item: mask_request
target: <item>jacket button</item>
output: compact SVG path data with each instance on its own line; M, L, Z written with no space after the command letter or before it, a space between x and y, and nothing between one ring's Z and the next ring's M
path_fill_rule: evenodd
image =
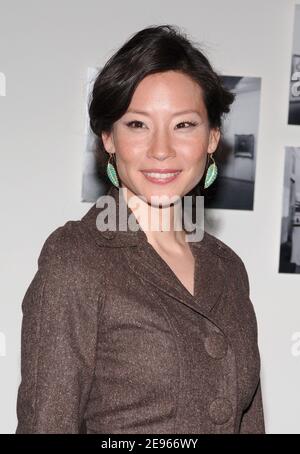
M105 238L110 240L114 239L114 238L116 234L116 232L114 231L107 230L105 231L101 231L101 233Z
M211 403L209 407L209 413L210 417L215 424L223 424L227 422L231 417L233 413L233 410L231 402L227 399L223 398L218 398Z
M210 356L216 359L220 359L224 357L226 355L228 347L227 342L223 334L219 333L211 333L206 339L205 337L204 343L206 351Z

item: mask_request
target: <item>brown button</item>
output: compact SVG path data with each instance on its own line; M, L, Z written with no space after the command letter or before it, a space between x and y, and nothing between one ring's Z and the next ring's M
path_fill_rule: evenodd
M108 230L104 230L106 231L101 231L101 233L105 238L110 240L115 238L116 232L114 231Z
M206 339L205 337L204 343L206 351L210 356L216 359L220 359L224 357L225 356L227 352L228 346L227 342L223 334L214 332L216 333L211 333Z
M227 422L231 417L233 413L233 410L231 402L227 399L223 398L218 398L211 403L209 407L209 413L210 417L216 425L217 424L223 424Z

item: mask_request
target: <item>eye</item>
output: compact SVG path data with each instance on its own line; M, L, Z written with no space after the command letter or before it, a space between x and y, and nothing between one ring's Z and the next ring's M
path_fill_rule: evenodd
M133 129L137 129L141 127L140 126L134 127L136 126L132 126L133 124L142 125L143 123L144 122L133 120L135 121L131 121L125 124L128 125L126 126L133 128Z
M177 126L180 125L187 124L193 127L197 125L199 123L194 122L187 121L183 122L182 122L177 125ZM181 129L188 129L185 127L183 128L178 128Z

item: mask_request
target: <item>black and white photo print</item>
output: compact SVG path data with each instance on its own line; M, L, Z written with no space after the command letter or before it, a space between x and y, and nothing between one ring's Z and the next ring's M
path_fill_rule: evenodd
M300 273L300 147L285 147L285 154L284 181L281 232L280 258L279 269L279 273Z
M291 62L291 74L289 96L289 103L288 124L293 125L300 125L300 4L295 5L294 28L293 35L293 42Z
M228 88L236 95L230 111L224 119L222 137L215 155L218 168L218 176L215 182L207 191L205 195L205 208L215 208L245 210L253 210L254 191L255 181L256 159L258 148L258 133L261 87L261 78L252 77L223 76L224 85Z
M106 185L104 180L99 173L99 167L97 163L97 145L98 147L97 136L92 131L89 124L88 107L88 102L93 84L95 78L98 72L98 68L89 67L87 71L86 101L85 130L85 148L83 152L83 167L82 174L81 197L81 202L90 202L95 203L98 197L106 192Z

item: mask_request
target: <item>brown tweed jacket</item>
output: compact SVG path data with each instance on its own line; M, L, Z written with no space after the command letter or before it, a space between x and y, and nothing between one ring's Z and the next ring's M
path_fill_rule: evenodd
M21 366L21 382L18 389L17 406L18 423L16 433L95 433L99 434L128 433L154 434L265 433L260 380L260 358L257 341L257 324L253 306L249 296L249 281L243 262L235 252L217 238L205 232L202 240L189 243L195 258L195 296L191 295L167 264L149 243L144 231L98 231L95 220L101 209L94 204L81 220L67 222L52 232L45 242L38 260L38 269L22 301ZM113 186L109 192L118 203L118 189ZM133 212L128 208L127 215Z

